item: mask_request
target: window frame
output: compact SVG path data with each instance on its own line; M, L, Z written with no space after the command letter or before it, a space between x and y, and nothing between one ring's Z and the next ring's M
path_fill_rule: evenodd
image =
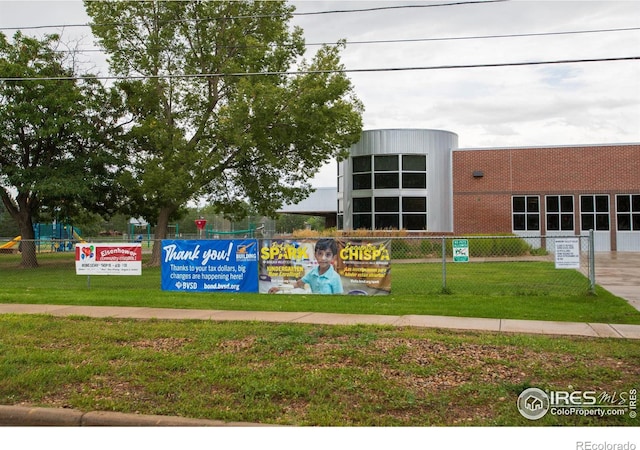
M511 201L512 223L512 231L517 232L535 231L540 232L541 228L540 223L540 195L513 195ZM523 201L522 210L516 210L516 200ZM518 224L522 223L522 227L516 227L516 220Z

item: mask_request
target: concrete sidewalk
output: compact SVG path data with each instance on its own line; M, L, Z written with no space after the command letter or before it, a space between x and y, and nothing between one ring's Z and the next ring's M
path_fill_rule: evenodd
M279 323L296 323L338 325L372 324L379 325L402 326L513 333L523 333L576 336L640 339L640 325L518 320L422 315L370 315L300 312L242 311L152 308L144 307L74 306L56 305L0 304L0 314L46 314L54 316L84 316L98 318L115 318L187 320L234 321L255 321Z
M597 252L595 255L595 271L596 283L604 288L613 294L626 300L635 308L640 311L640 253L630 252Z

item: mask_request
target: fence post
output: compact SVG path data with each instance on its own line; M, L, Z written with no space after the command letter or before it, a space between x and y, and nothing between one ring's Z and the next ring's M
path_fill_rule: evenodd
M589 279L590 285L589 290L589 294L595 295L595 290L596 282L595 271L594 236L594 231L592 228L589 232L589 241L588 245L589 251Z
M442 238L442 292L445 293L447 292L446 279L446 243L444 235Z

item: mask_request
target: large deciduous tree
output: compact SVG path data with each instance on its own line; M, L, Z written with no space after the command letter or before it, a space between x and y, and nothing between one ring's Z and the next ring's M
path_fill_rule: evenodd
M117 116L112 108L118 102L114 91L108 91L93 77L77 77L73 66L65 64L63 53L55 51L60 42L58 35L51 35L38 39L17 33L10 42L5 35L0 33L0 92L0 199L11 217L17 222L22 239L22 267L38 267L33 224L42 208L57 212L60 218L70 219L81 210L109 214L115 209L117 190L113 183L117 170L117 159L112 149L118 133Z
M189 200L206 195L218 211L236 219L244 214L246 204L262 215L272 215L285 202L295 202L307 196L311 189L309 181L327 161L344 156L349 146L358 140L362 126L362 105L353 92L352 84L345 74L339 58L340 44L322 47L309 62L303 58L305 47L301 29L290 26L293 9L283 1L184 1L106 2L84 1L92 23L92 30L102 48L108 53L113 74L127 78L117 84L125 94L129 111L135 122L129 133L131 156L127 184L133 213L156 225L152 265L160 262L159 239L166 237L168 224Z

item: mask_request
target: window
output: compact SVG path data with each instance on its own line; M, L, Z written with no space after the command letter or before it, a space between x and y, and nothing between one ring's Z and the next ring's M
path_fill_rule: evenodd
M574 231L574 217L573 196L546 196L546 231Z
M426 172L426 156L422 155L404 155L402 158L402 170L406 172L407 171L419 171Z
M540 219L539 196L513 196L512 201L513 229L515 231L540 231Z
M371 156L359 156L352 158L353 165L352 186L353 190L366 190L372 188L371 173Z
M402 187L409 189L426 189L426 173L402 173Z
M609 218L609 199L608 195L583 195L580 197L581 221L581 230L586 231L590 230L607 231L610 229Z
M427 156L416 154L407 155L389 154L357 156L351 158L352 176L352 190L355 195L352 202L352 221L353 229L392 229L427 230L427 200L424 191L427 187ZM380 190L387 189L398 190L402 189L420 189L423 196L404 197L401 192L386 192L387 196L377 196L384 195ZM372 192L356 192L358 191L374 191Z
M374 156L374 185L375 189L395 189L399 188L398 155L382 155L380 156Z
M375 219L375 229L400 229L399 222L399 214L376 214Z
M372 226L371 214L353 214L353 230L362 229L366 229L370 230Z
M427 230L427 225L426 214L403 214L403 228L407 230Z
M399 212L399 198L395 197L376 197L375 200L375 212Z
M375 164L375 172L388 171L398 171L398 155L386 155L382 156L374 156Z
M427 218L426 214L427 208L427 201L426 197L402 197L402 228L409 230L427 230Z
M361 156L352 158L353 164L353 173L371 172L371 156Z
M426 212L426 197L402 197L402 208L403 212Z
M372 186L371 181L371 173L366 173L362 174L353 174L353 190L358 190L371 189Z
M620 231L640 231L640 195L623 195L616 195L617 229Z
M353 201L353 212L356 213L361 213L365 212L369 213L372 211L371 208L372 203L370 197L367 197L363 198L354 198Z
M408 189L426 189L426 156L422 155L402 155L402 187Z
M375 225L376 229L388 229L390 228L399 229L399 215L400 199L397 197L376 197L374 201L375 209Z
M397 189L399 186L399 176L397 172L384 172L382 173L375 173L374 177L375 179L375 189Z

